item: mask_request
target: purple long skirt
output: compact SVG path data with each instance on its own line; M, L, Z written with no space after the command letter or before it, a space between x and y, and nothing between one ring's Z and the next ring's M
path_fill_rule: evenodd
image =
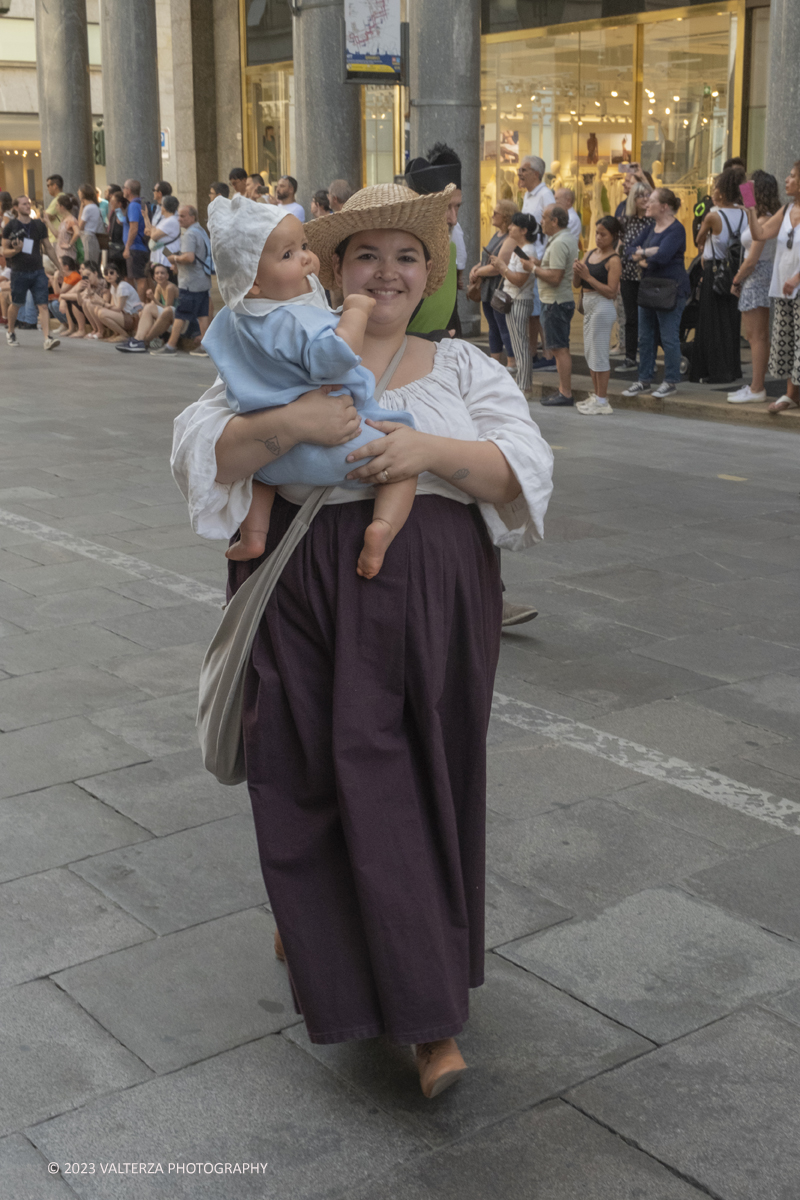
M483 983L486 737L500 637L502 599L497 561L478 509L439 496L421 496L389 551L379 576L367 582L356 575L356 563L373 506L372 500L324 507L289 562L270 601L255 642L245 688L244 731L248 781L265 884L285 948L296 1001L313 1042L330 1043L385 1034L400 1044L430 1041L458 1034L468 1016L468 990ZM297 509L278 497L273 509L267 552L274 548ZM258 563L230 563L230 586L234 591Z

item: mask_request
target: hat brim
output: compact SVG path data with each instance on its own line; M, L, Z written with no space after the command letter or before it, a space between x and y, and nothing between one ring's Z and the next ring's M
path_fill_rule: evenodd
M326 289L335 286L333 267L333 253L343 240L360 231L392 229L410 233L423 243L430 257L431 267L424 293L426 297L437 291L445 281L450 265L450 233L446 220L446 213L454 185L450 185L442 192L424 195L385 204L354 205L336 213L307 222L305 228L309 247L320 260L320 281ZM348 204L357 199L357 193Z

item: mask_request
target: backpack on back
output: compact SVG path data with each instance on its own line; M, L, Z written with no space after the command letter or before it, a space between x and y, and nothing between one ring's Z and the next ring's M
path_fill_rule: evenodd
M730 295L734 278L740 267L744 257L744 250L741 240L741 234L747 217L740 213L740 222L738 228L734 231L724 212L720 208L718 212L728 231L728 245L722 257L718 258L714 251L713 266L714 277L713 290L718 296ZM714 246L712 241L712 251Z

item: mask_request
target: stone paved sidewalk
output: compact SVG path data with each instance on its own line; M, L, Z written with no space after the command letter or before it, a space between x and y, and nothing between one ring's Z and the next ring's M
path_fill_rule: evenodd
M217 622L224 575L223 547L194 537L167 464L172 419L214 376L202 359L126 358L103 346L69 343L44 356L35 334L21 335L22 350L0 355L0 1197L21 1200L271 1197L280 1200L660 1200L795 1200L800 1192L800 753L799 500L795 439L777 433L622 412L601 423L534 406L556 456L556 491L543 546L502 560L509 597L537 603L539 619L504 636L490 739L486 985L473 993L471 1022L461 1041L469 1075L431 1104L421 1097L409 1050L377 1042L311 1046L270 945L274 924L264 896L245 788L222 788L201 770L193 721L199 660ZM198 1174L197 1164L228 1164L228 1173Z

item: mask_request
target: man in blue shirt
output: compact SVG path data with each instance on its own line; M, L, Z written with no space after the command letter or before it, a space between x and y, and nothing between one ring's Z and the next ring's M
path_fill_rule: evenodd
M141 186L139 180L127 179L123 187L123 195L128 202L127 208L122 217L124 245L123 257L126 261L128 279L135 287L142 303L146 301L146 272L150 256L149 247L144 235L145 229L140 198Z

